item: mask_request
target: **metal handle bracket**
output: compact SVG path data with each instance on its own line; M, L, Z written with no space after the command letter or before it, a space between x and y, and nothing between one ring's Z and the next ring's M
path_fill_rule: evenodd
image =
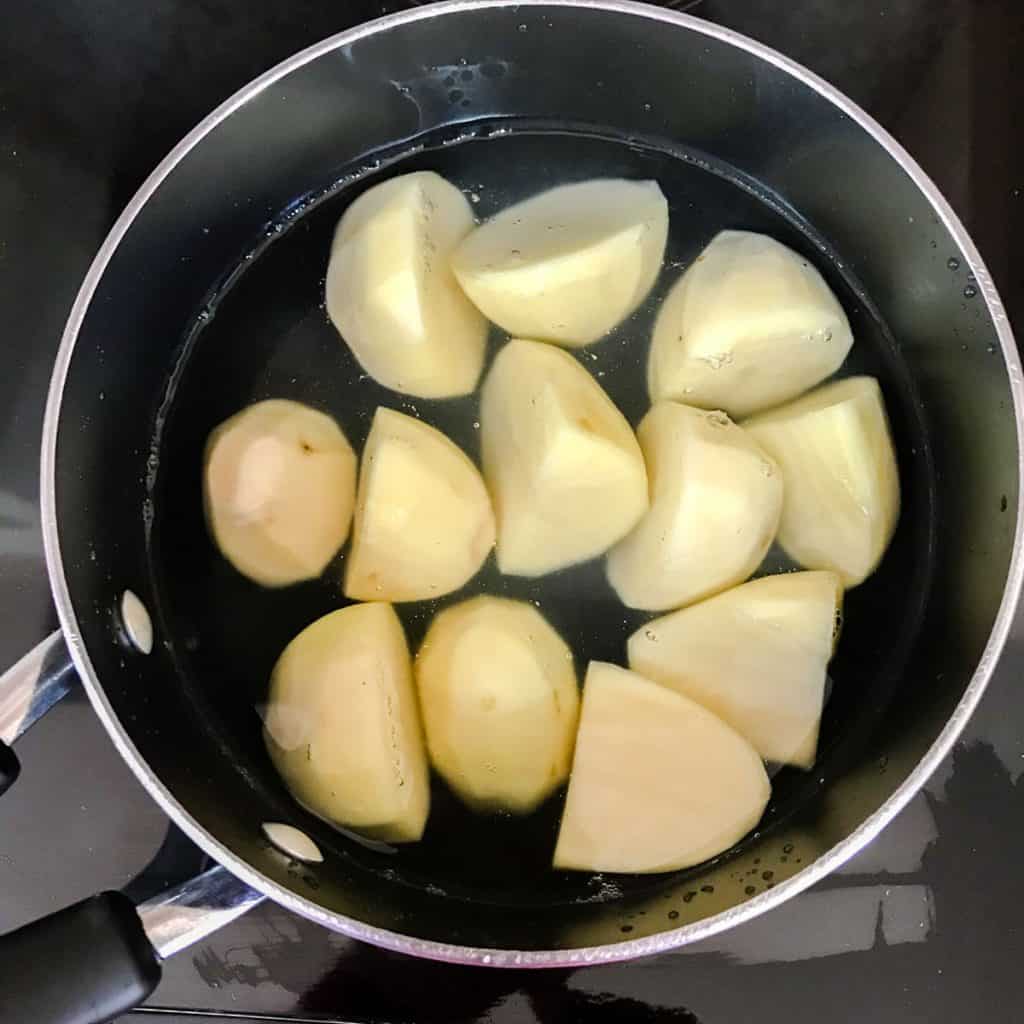
M0 677L0 743L11 744L66 695L78 680L61 631L56 629Z

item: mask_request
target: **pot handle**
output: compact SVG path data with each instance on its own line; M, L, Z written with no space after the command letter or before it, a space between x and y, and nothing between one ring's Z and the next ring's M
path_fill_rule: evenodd
M11 746L25 731L65 696L78 680L61 631L55 630L0 677L0 795L16 780L20 770L19 762Z
M0 1024L103 1024L140 1005L153 992L160 979L162 961L229 923L265 898L219 865L137 907L121 892L105 892L0 937Z
M161 978L161 961L218 930L265 898L219 865L137 906L123 892L103 892L0 937L0 1024L102 1024L140 1005L152 992ZM77 679L62 633L57 629L0 677L0 794L16 780L20 765L10 745L72 689Z

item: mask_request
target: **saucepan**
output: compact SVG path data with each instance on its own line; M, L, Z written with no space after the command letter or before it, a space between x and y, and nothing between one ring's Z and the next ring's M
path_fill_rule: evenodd
M161 961L265 898L354 939L419 957L491 966L560 967L644 957L741 925L809 887L866 845L915 794L952 746L982 694L1006 638L1021 587L1021 365L1002 305L978 252L950 207L911 157L855 104L801 66L749 39L683 14L620 0L475 0L417 8L351 29L292 57L241 90L196 127L148 178L104 241L73 306L53 372L42 440L42 519L48 570L61 628L0 680L0 773L8 785L18 773L11 743L79 678L119 752L164 812L220 866L137 908L119 893L103 894L0 938L0 1020L100 1022L144 1000L158 980ZM862 368L884 382L904 495L899 528L878 573L849 593L814 770L783 769L761 824L728 853L689 870L642 876L555 872L511 822L474 831L439 795L423 851L398 855L335 830L292 800L265 753L259 712L270 668L290 637L343 601L334 568L310 583L268 592L243 580L217 555L205 528L200 492L203 444L211 428L252 400L293 398L344 417L387 398L341 346L321 304L331 228L351 196L399 170L437 169L476 195L480 217L574 163L583 172L674 181L673 233L700 239L711 209L735 226L767 231L813 259L846 306ZM591 645L585 656L622 662L625 633L599 569L565 575L562 629ZM595 367L609 390L644 354L613 348L619 360ZM299 831L316 857L272 841L282 823ZM626 388L614 397L635 424L647 398ZM424 626L414 609L406 625L414 642ZM695 251L670 252L679 272Z

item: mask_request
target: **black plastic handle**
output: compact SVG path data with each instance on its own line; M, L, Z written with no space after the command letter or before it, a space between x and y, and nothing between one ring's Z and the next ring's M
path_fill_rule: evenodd
M144 931L133 902L119 892L105 892L0 937L0 1024L103 1024L138 1006L152 993L161 977L160 961Z
M20 770L20 764L12 748L0 740L0 796L8 789L18 777Z

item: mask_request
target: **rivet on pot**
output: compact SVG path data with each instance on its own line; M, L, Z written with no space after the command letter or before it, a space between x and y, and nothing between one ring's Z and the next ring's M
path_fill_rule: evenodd
M122 596L120 604L120 613L122 624L128 639L135 648L143 654L151 653L153 646L153 626L149 612L138 596L132 590L125 590Z
M310 837L300 830L288 824L272 822L264 822L261 827L265 836L277 849L296 860L306 863L322 863L324 858L318 847Z

